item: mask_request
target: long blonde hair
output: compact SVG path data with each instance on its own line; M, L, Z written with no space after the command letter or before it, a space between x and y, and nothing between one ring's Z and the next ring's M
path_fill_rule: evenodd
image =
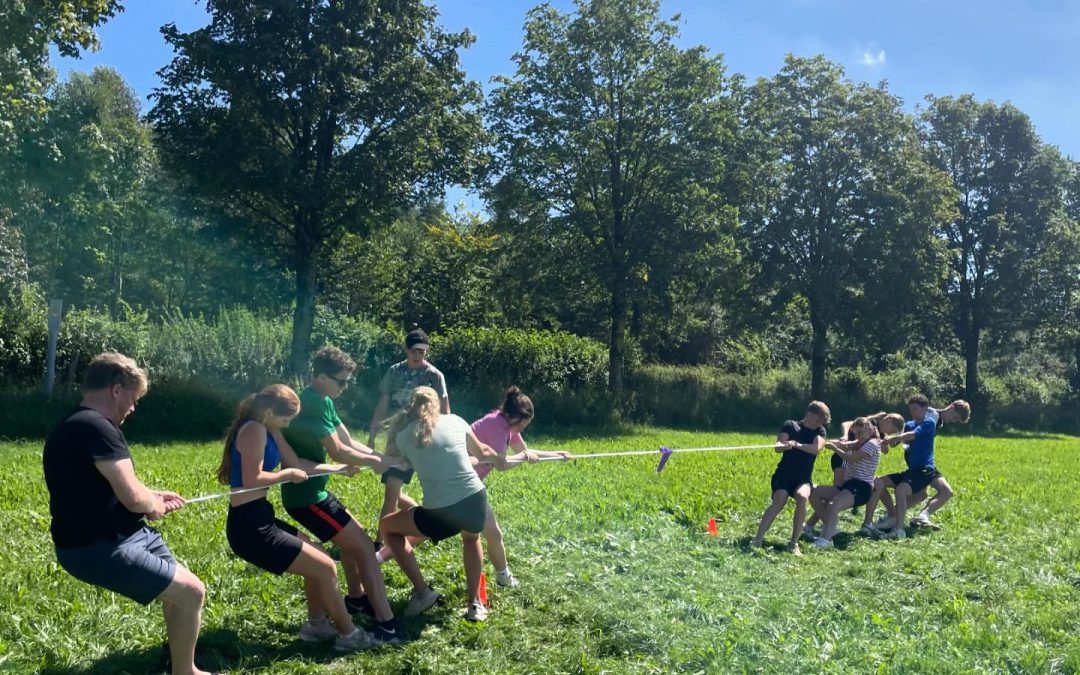
M270 414L287 418L296 415L300 409L300 399L293 389L283 384L276 384L268 386L259 392L249 396L241 402L226 436L222 461L217 471L218 482L229 485L231 470L231 449L241 427L250 420L264 423Z
M439 396L433 388L425 386L420 386L413 391L407 408L390 419L388 423L389 447L396 451L396 436L409 425L415 422L419 422L416 427L415 438L418 446L426 446L431 444L433 432L441 411Z

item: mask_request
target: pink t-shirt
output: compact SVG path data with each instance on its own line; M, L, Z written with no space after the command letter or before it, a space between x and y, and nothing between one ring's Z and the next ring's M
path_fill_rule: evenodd
M503 415L501 411L495 410L471 424L471 428L478 440L500 453L505 454L509 446L516 443L523 443L521 435L516 432L511 433L508 419ZM494 467L489 464L479 464L475 468L481 480L484 480Z

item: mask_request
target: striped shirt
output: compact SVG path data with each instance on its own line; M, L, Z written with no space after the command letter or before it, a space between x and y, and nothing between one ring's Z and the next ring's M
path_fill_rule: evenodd
M880 442L875 439L870 439L858 449L865 451L868 456L862 459L854 461L844 460L842 466L846 480L858 480L873 484L880 459Z

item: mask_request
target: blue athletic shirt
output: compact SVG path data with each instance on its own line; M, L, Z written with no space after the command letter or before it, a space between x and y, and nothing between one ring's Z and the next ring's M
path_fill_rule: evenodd
M937 427L935 421L928 417L920 424L912 420L905 423L904 432L915 432L915 439L910 443L905 451L905 460L908 467L914 469L935 468L934 459L934 444Z
M280 464L280 451L272 434L267 430L266 445L264 450L263 471L273 471ZM241 463L241 452L236 448L235 439L230 449L231 459L230 486L234 488L240 488L244 487L243 483Z

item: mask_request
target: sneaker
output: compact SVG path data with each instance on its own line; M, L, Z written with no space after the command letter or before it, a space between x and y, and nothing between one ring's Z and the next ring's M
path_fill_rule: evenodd
M864 524L858 532L859 535L869 537L876 537L881 533L874 526L869 524Z
M355 652L367 650L376 646L372 639L372 636L366 631L358 629L354 629L353 633L349 635L339 635L336 637L334 647L336 651L343 652Z
M488 615L488 609L481 603L477 601L471 601L466 613L466 620L472 622L481 622L485 621Z
M912 527L919 528L929 528L933 527L928 515L924 513L921 513L915 518L910 523Z
M902 528L894 528L887 534L886 538L896 540L902 540L906 538L906 531Z
M316 642L325 641L339 635L338 631L331 621L324 619L321 622L315 623L310 620L306 621L300 628L299 633L299 639L306 642Z
M818 534L811 525L804 525L802 530L801 539L808 541L813 541L818 538Z
M819 549L827 549L833 547L833 541L820 537L818 537L813 543L814 548Z
M495 580L498 586L513 588L518 586L519 582L509 570L505 570L496 574Z
M439 601L440 595L429 585L425 589L418 591L414 589L411 594L410 599L404 611L404 616L409 617L413 617L418 615L429 609Z
M367 595L365 594L357 597L351 596L344 596L344 602L347 610L351 615L362 614L372 617L376 616L373 607Z
M799 546L797 544L788 546L787 551L794 556L798 557L802 557L803 555Z
M896 521L894 517L888 515L880 517L875 525L879 530L889 530L895 528L896 524Z
M382 623L376 623L370 630L371 637L373 642L376 646L389 645L400 645L405 643L407 639L404 629L396 619L392 619Z

